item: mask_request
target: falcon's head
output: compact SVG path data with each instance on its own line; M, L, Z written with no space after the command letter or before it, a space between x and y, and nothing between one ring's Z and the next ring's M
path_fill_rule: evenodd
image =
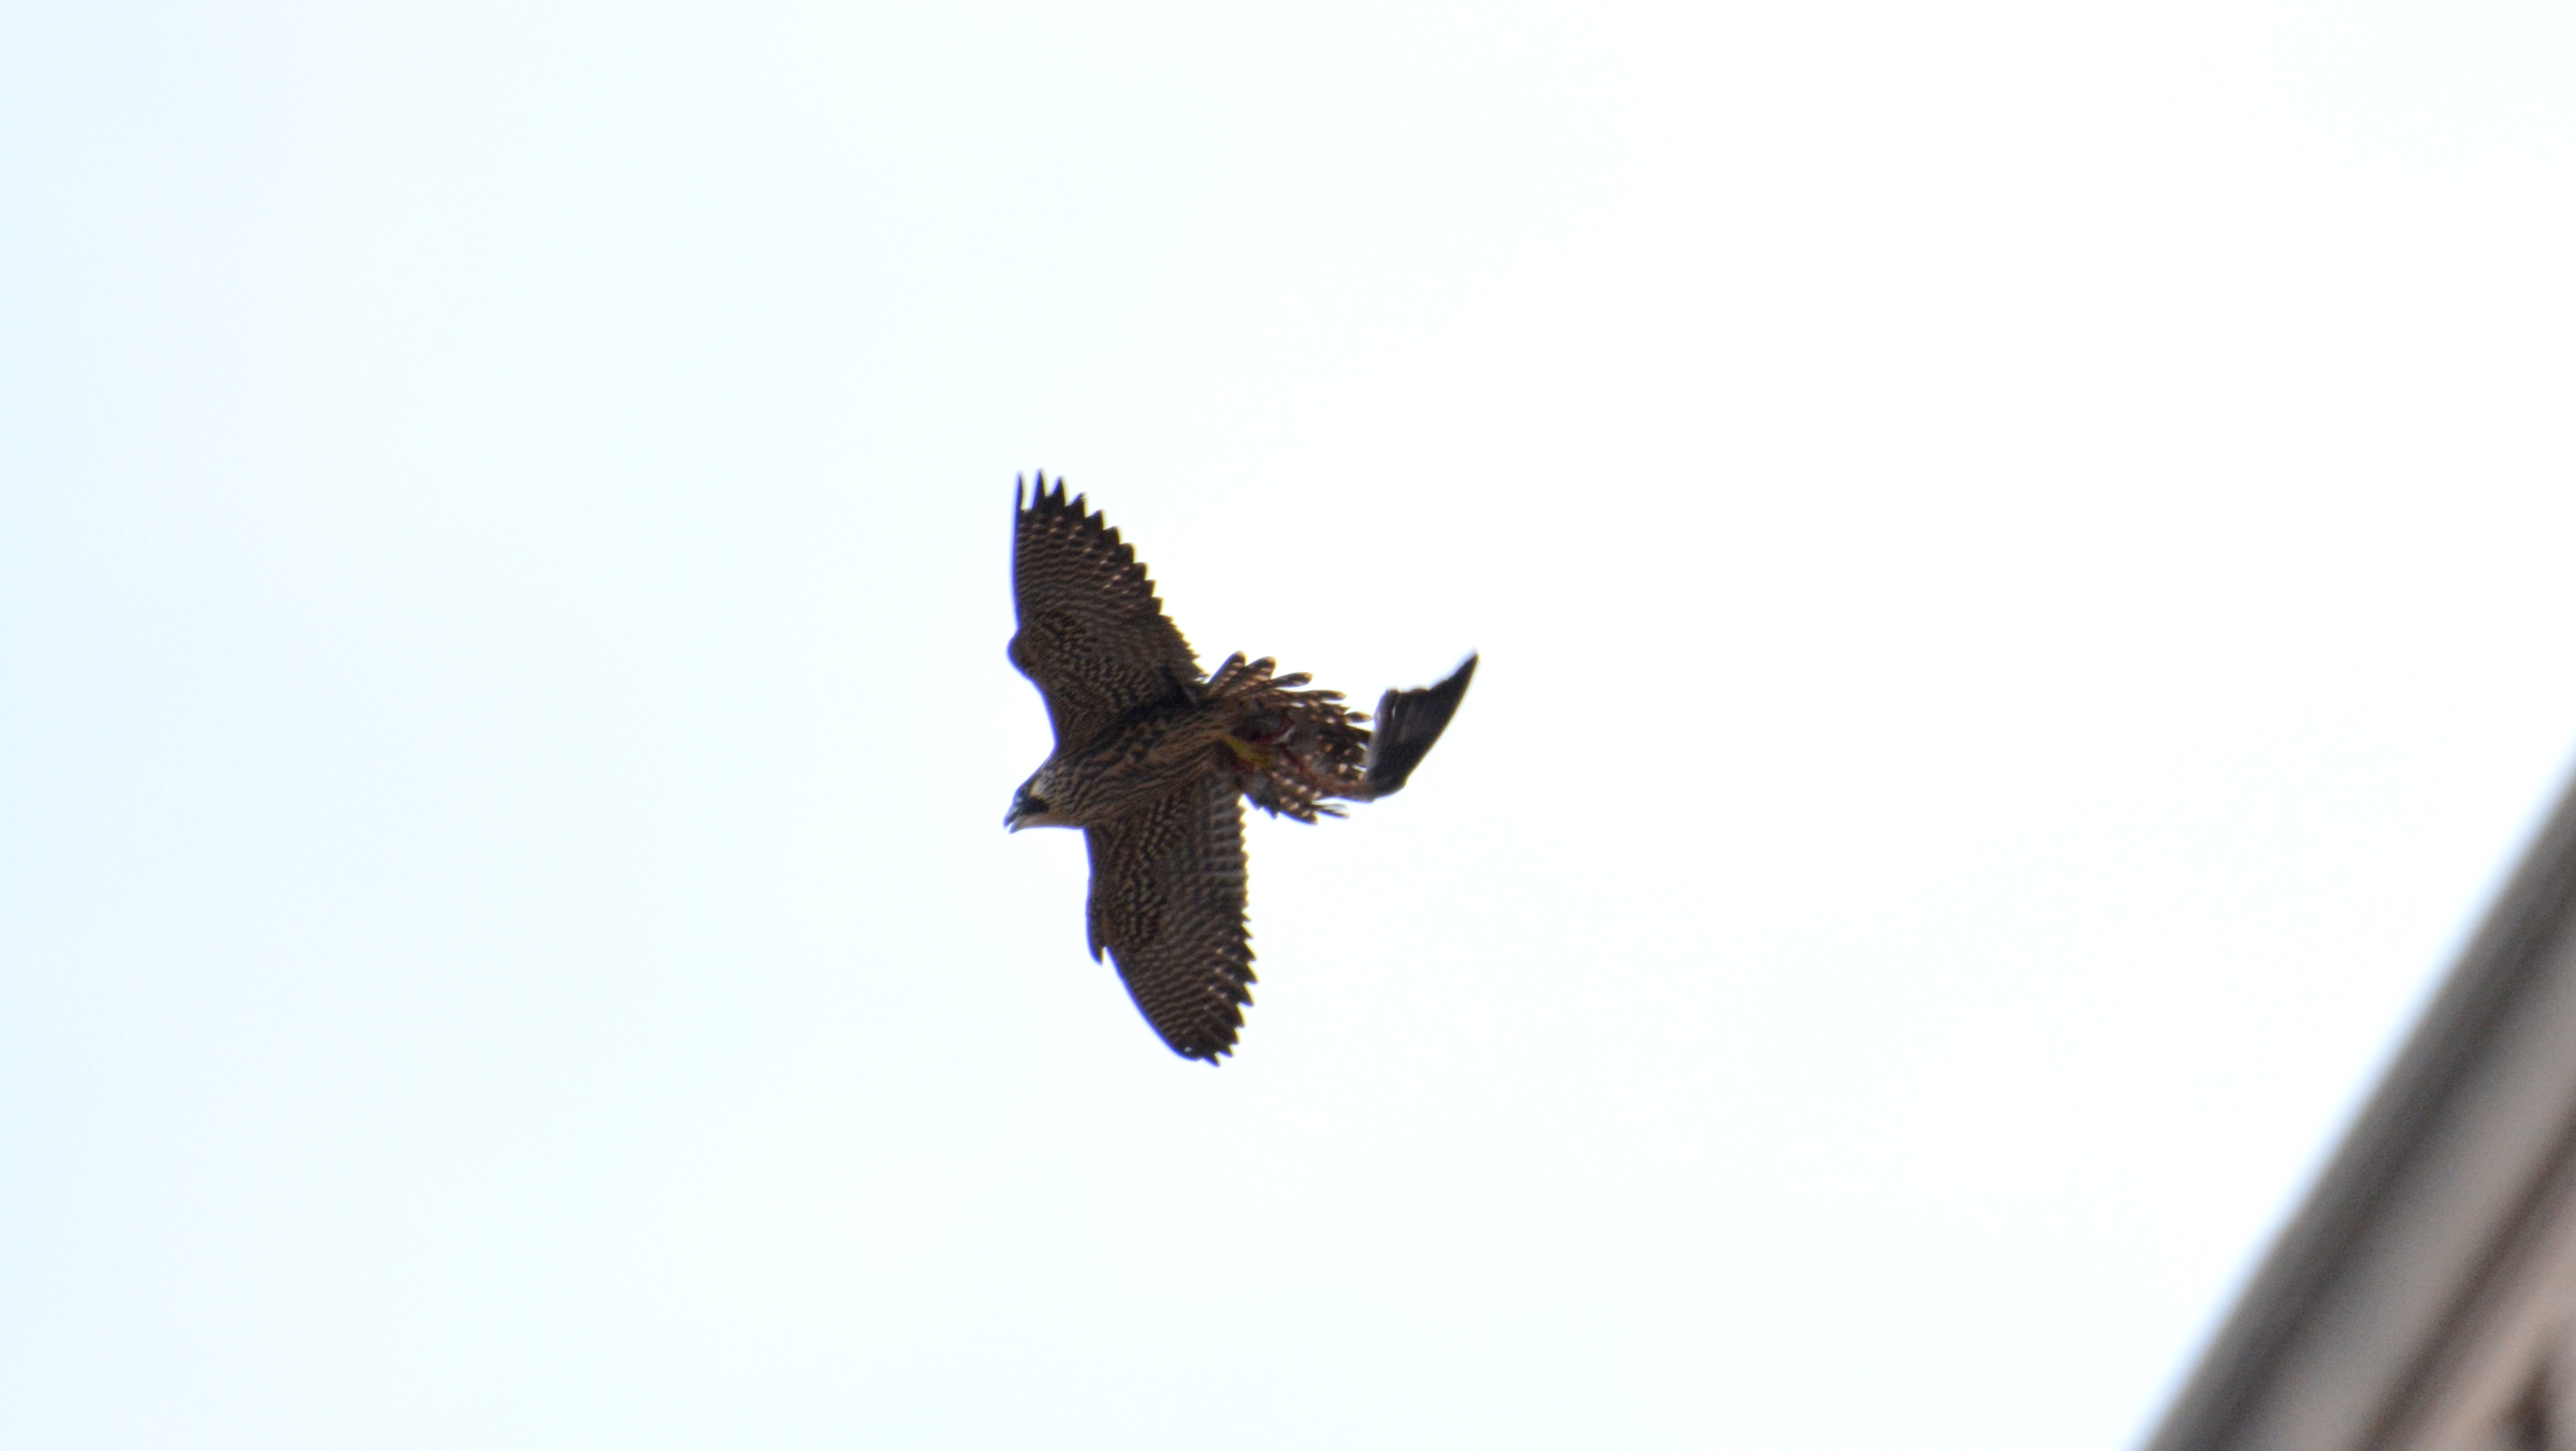
M1013 832L1027 827L1070 826L1075 824L1054 815L1054 807L1047 798L1048 772L1043 768L1017 790L1005 819L1006 828Z

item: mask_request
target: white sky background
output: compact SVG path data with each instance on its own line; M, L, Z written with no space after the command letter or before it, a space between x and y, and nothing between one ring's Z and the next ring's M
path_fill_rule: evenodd
M10 1447L1640 1446L2121 1448L2142 1433L2556 790L2575 746L2576 24L2563 6L2357 5L1134 8L12 5L0 19L0 1432ZM1079 838L1000 829L1007 798L1049 744L1037 695L1004 664L1011 476L1062 469L1135 540L1204 659L1247 647L1367 697L1486 653L1459 721L1404 796L1325 827L1251 826L1260 997L1237 1059L1216 1072L1170 1056L1083 947Z

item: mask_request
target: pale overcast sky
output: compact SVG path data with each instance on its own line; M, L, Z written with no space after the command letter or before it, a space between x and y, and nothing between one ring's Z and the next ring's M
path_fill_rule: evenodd
M13 1448L1351 1446L2125 1448L2142 1434L2564 779L2575 747L2576 19L2543 3L1583 6L295 5L0 6L0 1441ZM1408 792L1338 823L1250 827L1259 999L1236 1059L1215 1071L1167 1053L1084 945L1079 837L1000 826L1049 739L1037 694L1004 663L1012 476L1060 469L1135 540L1204 660L1242 647L1368 698L1485 654L1475 692Z

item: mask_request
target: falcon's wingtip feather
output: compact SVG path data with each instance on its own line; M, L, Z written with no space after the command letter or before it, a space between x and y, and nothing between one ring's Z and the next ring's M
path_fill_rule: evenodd
M1041 470L1036 476L1036 486L1023 502L1015 486L1015 504L1023 518L1047 519L1056 516L1067 517L1076 530L1098 537L1105 546L1123 551L1127 561L1132 562L1132 550L1124 545L1116 528L1108 525L1104 514L1087 506L1087 495L1068 495L1068 484L1062 475L1056 476L1051 490Z
M1023 513L1045 513L1054 512L1066 508L1064 479L1060 474L1054 479L1052 490L1047 476L1041 468L1032 475L1015 475L1015 509ZM1029 486L1033 477L1034 487Z
M1222 1067L1236 1045L1230 1041L1216 1046L1195 1046L1188 1048L1168 1044L1176 1054L1187 1060L1204 1063L1211 1067Z

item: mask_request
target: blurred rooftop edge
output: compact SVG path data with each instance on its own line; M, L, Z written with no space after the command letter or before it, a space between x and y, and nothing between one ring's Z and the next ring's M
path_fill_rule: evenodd
M2576 1447L2576 929L2576 783L2570 786L2296 1215L2279 1236L2143 1451L2551 1451Z

